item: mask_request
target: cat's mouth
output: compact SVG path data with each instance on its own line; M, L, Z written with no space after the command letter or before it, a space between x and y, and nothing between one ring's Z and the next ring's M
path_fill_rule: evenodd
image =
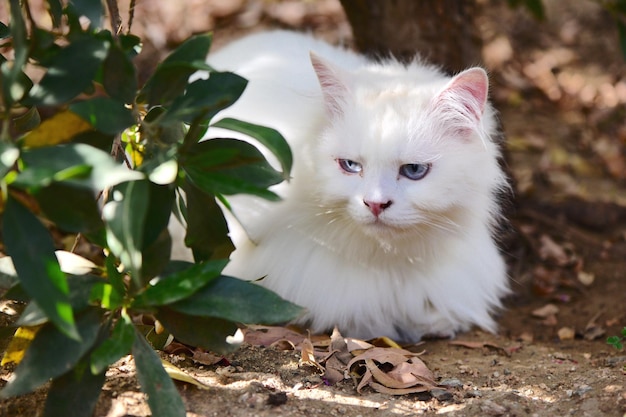
M364 228L368 234L383 235L396 235L402 232L403 229L383 218L379 217L375 217L368 222L364 224Z

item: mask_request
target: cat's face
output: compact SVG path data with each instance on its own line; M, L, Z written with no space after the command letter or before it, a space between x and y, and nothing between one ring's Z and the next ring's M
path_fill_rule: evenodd
M323 88L331 122L314 149L320 194L319 199L329 215L352 223L368 234L383 237L423 234L428 228L458 233L458 216L464 212L477 210L488 211L489 207L473 208L490 202L494 186L502 177L496 162L497 149L490 141L483 142L478 132L485 107L487 90L486 77L481 69L458 76L450 82L435 88L399 88L392 91L373 91L353 84L338 86L339 78L328 79L328 74L318 65L316 69ZM334 95L335 102L329 102L328 92Z

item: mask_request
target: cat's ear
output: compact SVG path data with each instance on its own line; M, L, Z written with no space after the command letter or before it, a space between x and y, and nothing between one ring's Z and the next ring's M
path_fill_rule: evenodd
M325 107L327 112L330 117L334 118L343 116L345 102L349 92L348 83L342 71L314 53L310 52L311 63L319 81L323 95Z
M461 116L468 122L478 123L482 117L487 102L489 85L487 74L483 68L475 67L464 71L455 76L444 88L438 95L435 100L435 107L445 107L446 111L457 111L457 116Z

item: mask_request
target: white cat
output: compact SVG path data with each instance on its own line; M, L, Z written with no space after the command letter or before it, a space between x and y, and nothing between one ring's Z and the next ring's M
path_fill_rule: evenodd
M285 298L307 308L307 314L298 321L317 333L337 326L344 335L362 338L386 336L399 340L416 341L426 334L450 336L476 325L493 332L497 326L489 314L501 306L499 299L509 291L505 265L492 236L500 214L496 195L508 185L498 164L499 150L493 139L496 128L492 109L487 102L488 80L484 69L471 68L452 78L418 60L406 66L391 59L377 62L302 34L278 31L253 35L235 42L209 57L209 64L219 70L230 70L250 80L241 100L214 119L228 116L276 128L286 137L294 153L293 180L275 187L284 200L276 204L245 195L231 198L235 213L248 233L232 233L236 249L225 272L236 277L253 280L266 276L260 283Z

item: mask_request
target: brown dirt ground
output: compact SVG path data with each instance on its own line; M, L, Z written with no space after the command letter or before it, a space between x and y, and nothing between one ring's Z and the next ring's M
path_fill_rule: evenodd
M617 351L605 343L607 335L617 335L626 322L626 68L618 47L616 26L596 2L579 0L546 0L548 20L539 23L522 10L513 11L496 1L482 0L483 12L479 22L485 45L484 58L493 78L492 98L500 112L507 143L507 162L519 191L510 213L512 229L503 233L503 245L509 260L514 292L501 316L498 336L477 331L459 335L456 339L486 346L473 348L449 344L448 340L428 340L421 347L427 352L421 357L450 394L390 396L365 388L360 395L351 379L326 387L315 367L299 366L299 353L247 345L227 356L230 366L201 366L185 357L168 354L166 358L211 387L204 389L178 383L190 416L361 416L438 414L460 416L626 416L626 353ZM146 69L163 52L194 32L214 28L217 46L248 31L277 26L311 30L332 41L349 42L350 30L336 0L302 1L188 1L178 2L138 2L134 30L148 40L139 64ZM150 414L135 378L131 360L122 360L111 369L97 407L96 417L145 416ZM1 416L37 415L42 407L46 388L33 394L0 402ZM550 303L558 306L558 313L541 319L531 312ZM1 369L0 380L7 380L11 369ZM2 314L4 319L11 315L5 304Z

